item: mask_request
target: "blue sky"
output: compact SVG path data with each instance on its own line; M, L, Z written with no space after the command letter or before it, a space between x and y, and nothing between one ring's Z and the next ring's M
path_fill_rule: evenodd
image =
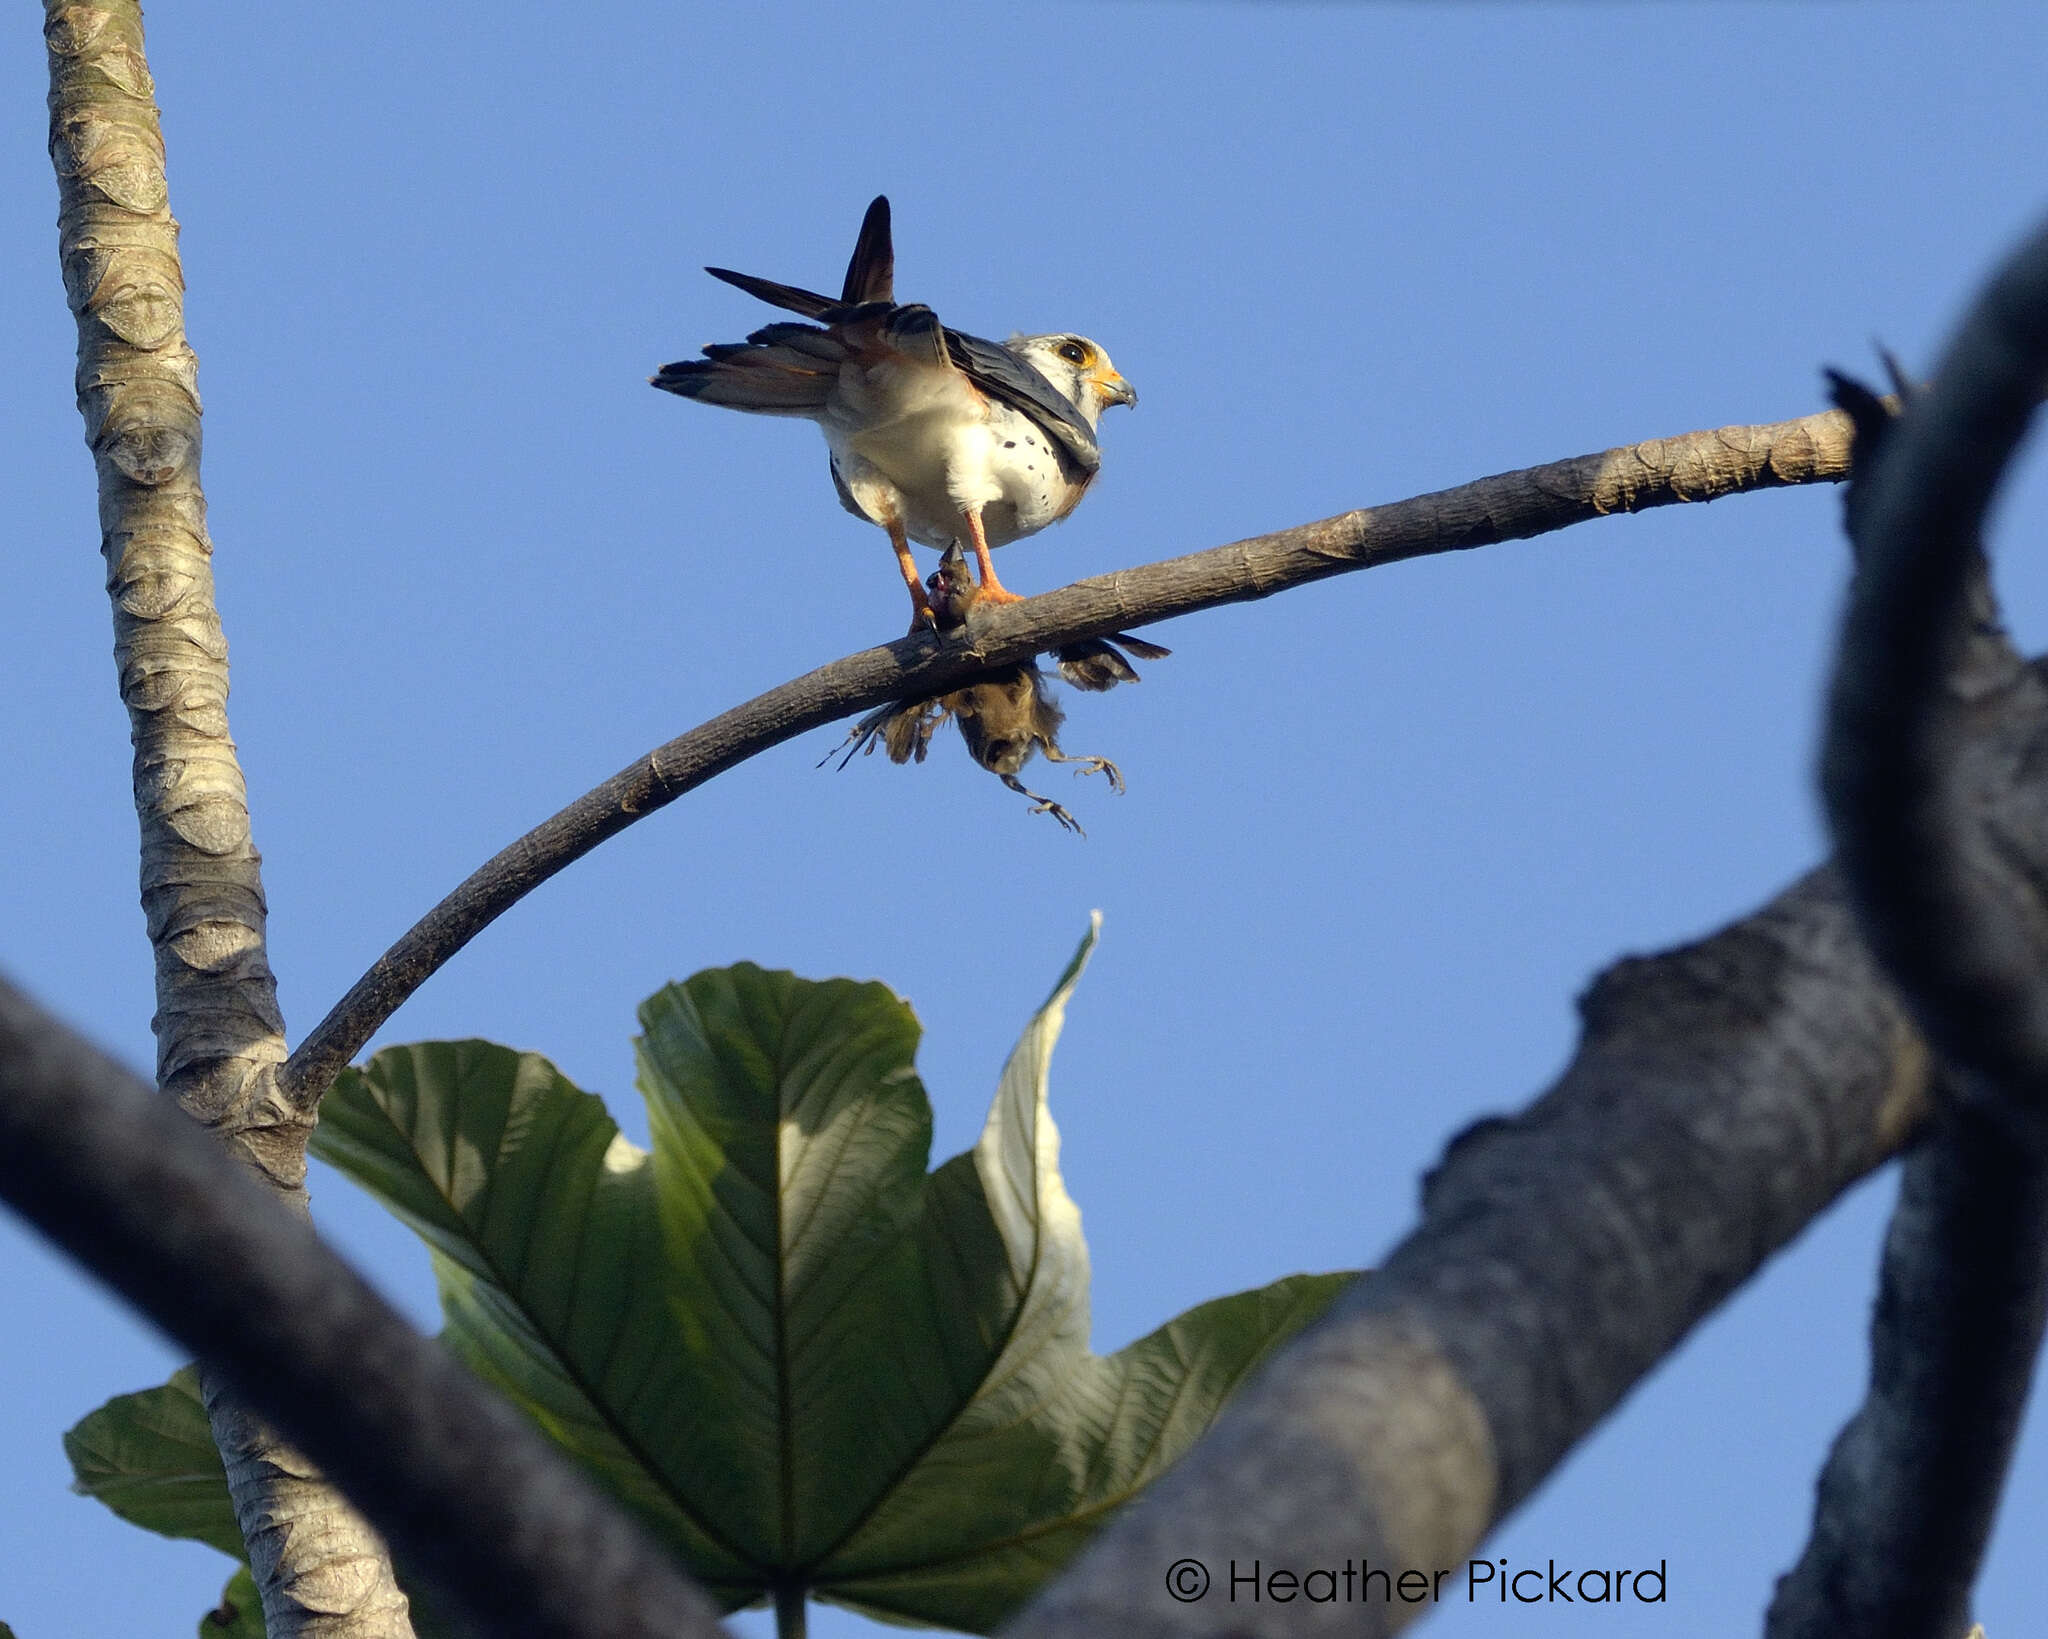
M697 271L708 261L812 286L836 282L867 199L895 201L899 291L979 334L1074 328L1104 343L1143 398L1104 426L1104 476L1071 522L1002 553L1004 581L1024 591L1611 444L1816 409L1822 364L1870 368L1876 338L1924 369L1975 284L2043 209L2048 15L2014 4L1315 5L1146 4L592 7L364 2L347 8L157 5L149 22L207 413L205 481L281 1001L296 1037L401 930L487 855L643 750L800 671L901 632L903 597L880 534L840 512L812 429L683 404L643 385L653 366L753 328L767 310ZM1608 961L1699 935L1756 905L1821 855L1811 776L1819 684L1846 566L1833 490L1736 498L1355 576L1156 629L1177 650L1136 688L1070 702L1069 750L1115 756L1130 794L1031 768L1089 827L1072 839L942 742L924 767L814 768L836 729L774 750L649 820L525 901L419 993L380 1040L481 1035L544 1051L643 1132L627 1050L635 1002L667 979L733 960L885 979L918 1006L941 1158L971 1143L1004 1055L1098 906L1106 929L1053 1068L1067 1177L1092 1241L1097 1347L1116 1347L1194 1302L1293 1272L1370 1264L1414 1221L1416 1179L1460 1126L1528 1101L1570 1052L1573 996ZM21 17L0 60L0 310L10 367L12 776L0 793L0 967L135 1065L153 1058L126 749L54 241L40 41ZM1670 1565L1670 1603L1645 1615L1445 1608L1433 1633L1725 1635L1751 1624L1804 1539L1813 1473L1855 1399L1889 1174L1855 1193L1692 1338L1493 1540L1496 1558ZM66 1492L59 1432L108 1395L162 1380L178 1357L10 1220L0 1224L0 1613L22 1636L187 1634L228 1568L210 1549L156 1543ZM1980 1601L1995 1636L2048 1604L2048 1447L2022 1450ZM2002 507L2000 587L2023 645L2048 643L2047 484L2036 456ZM316 1217L403 1305L432 1323L424 1255L327 1173Z

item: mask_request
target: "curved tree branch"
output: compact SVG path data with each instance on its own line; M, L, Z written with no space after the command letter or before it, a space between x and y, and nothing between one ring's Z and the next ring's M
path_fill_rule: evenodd
M2005 266L1972 310L1930 387L1893 423L1863 390L1842 382L1838 398L1858 416L1859 468L1847 509L1860 563L1840 646L1822 771L1829 816L1862 928L1956 1080L1929 1137L1910 1155L1884 1255L1867 1399L1837 1440L1819 1481L1814 1528L1801 1562L1780 1583L1767 1626L1772 1639L1961 1635L2019 1427L2048 1309L2048 904L2042 863L1968 803L1958 770L1973 720L2011 658L1990 622L1980 539L1985 514L2048 377L2048 227Z
M558 1639L709 1639L721 1634L712 1601L520 1414L484 1388L442 1345L421 1335L183 1115L0 981L0 1196L213 1368L338 1478L417 1569L474 1619L476 1633Z
M2048 367L2048 229L2044 229L1991 284L1973 310L1931 385L1895 423L1867 409L1860 418L1879 442L1870 473L1850 493L1850 526L1860 561L1842 636L1823 758L1823 786L1843 863L1874 944L1949 1064L2009 1087L2048 1088L2048 993L2039 976L2038 927L2015 920L2012 882L1996 869L1955 791L1954 764L1971 705L1972 681L1954 674L1971 659L1973 581L1982 571L1981 525L1995 488L2029 423Z
M1599 517L1789 485L1841 480L1849 470L1851 422L1840 411L1829 411L1775 424L1727 427L1631 445L1505 474L1081 582L1015 605L977 613L966 639L910 638L853 655L773 689L654 750L564 809L480 867L386 952L293 1052L278 1079L303 1110L314 1106L339 1071L408 997L467 942L535 887L626 827L715 776L786 739L891 699L939 694L991 667L1011 664L1077 640L1229 603L1254 600L1331 576L1417 557L1540 535Z
M45 0L50 75L50 149L59 187L60 265L79 336L77 394L98 473L99 510L121 692L131 720L135 801L141 834L141 890L155 962L158 1075L164 1089L301 1214L309 1117L279 1097L273 1075L286 1050L265 943L265 903L241 773L227 724L227 650L216 609L199 465L201 437L196 359L185 337L176 225L168 206L162 138L136 0ZM319 1632L410 1636L405 1606L381 1544L329 1485L207 1379L205 1394L272 1636Z

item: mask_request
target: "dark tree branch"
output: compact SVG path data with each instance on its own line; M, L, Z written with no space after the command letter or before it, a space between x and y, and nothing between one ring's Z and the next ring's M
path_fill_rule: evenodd
M786 739L892 699L945 692L994 666L1013 664L1070 642L1229 603L1253 600L1330 576L1411 558L1534 536L1607 515L1788 485L1840 480L1849 470L1850 422L1832 410L1777 424L1728 427L1632 445L1502 475L1105 576L977 616L966 640L906 639L847 657L774 689L649 753L505 849L469 877L386 952L300 1044L280 1073L281 1085L302 1108L315 1104L340 1070L408 997L467 942L535 887L629 825L733 766Z
M1779 1582L1765 1627L1769 1639L1952 1639L1968 1630L1970 1599L2023 1413L2043 1320L2043 1247L2048 1245L2048 1202L2036 1146L2015 1143L2001 1124L1968 1107L1940 1111L1931 1133L1908 1153L1886 1246L1872 1327L1870 1387L1863 1405L1837 1438L1819 1479L1812 1534L1797 1566Z
M1425 1186L1422 1222L1380 1266L1240 1395L1209 1437L1102 1536L1009 1630L1010 1639L1111 1632L1123 1639L1392 1634L1428 1605L1228 1599L1229 1565L1452 1568L1445 1597L1462 1597L1466 1563L1481 1540L1678 1340L1848 1186L1896 1152L1928 1115L1929 1056L1909 1017L1864 947L1834 870L1812 873L1755 914L1697 945L1615 966L1584 997L1581 1046L1559 1082L1519 1117L1481 1123L1456 1140ZM1964 752L1966 798L2031 866L2048 876L2048 685L2029 667L1983 698ZM1204 1562L1213 1581L1207 1598L1183 1605L1169 1597L1166 1570L1184 1556Z
M1866 936L1955 1078L1931 1133L1910 1155L1884 1255L1868 1397L1836 1442L1819 1482L1814 1530L1799 1564L1780 1583L1766 1630L1773 1639L1961 1635L2021 1419L2048 1308L2048 879L2039 856L1969 802L1960 768L1974 720L2013 662L1991 622L1980 541L1985 514L2048 377L2048 228L2004 267L1973 309L1933 381L1894 424L1860 388L1841 382L1839 400L1857 414L1859 459L1847 510L1859 566L1840 646L1823 765L1824 791L1844 873Z
M1958 803L1952 770L1983 661L1971 641L1989 611L1972 612L1970 591L1982 564L1981 525L1996 485L2031 418L2048 365L2048 232L2041 234L1985 292L1929 387L1897 422L1865 412L1880 453L1848 501L1859 566L1842 635L1823 762L1824 791L1842 862L1876 951L1901 984L1947 1063L1999 1082L2048 1089L2048 991L2039 980L2040 922L2015 919L2012 883Z
M179 1111L0 981L0 1196L232 1383L260 1412L312 1456L401 1552L485 1633L573 1639L707 1639L721 1632L711 1601L521 1416L483 1388L444 1348L419 1334Z

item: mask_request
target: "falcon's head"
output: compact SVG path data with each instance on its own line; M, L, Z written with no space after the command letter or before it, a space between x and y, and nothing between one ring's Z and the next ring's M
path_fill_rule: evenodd
M1027 360L1076 406L1091 427L1095 426L1103 409L1111 405L1135 406L1138 396L1099 345L1084 337L1067 333L1013 338L1007 346Z

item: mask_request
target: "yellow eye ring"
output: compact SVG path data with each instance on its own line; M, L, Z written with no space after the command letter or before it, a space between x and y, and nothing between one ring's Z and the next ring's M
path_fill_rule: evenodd
M1058 355L1068 362L1078 366L1087 364L1089 357L1087 349L1077 342L1070 341L1061 344L1057 350Z

